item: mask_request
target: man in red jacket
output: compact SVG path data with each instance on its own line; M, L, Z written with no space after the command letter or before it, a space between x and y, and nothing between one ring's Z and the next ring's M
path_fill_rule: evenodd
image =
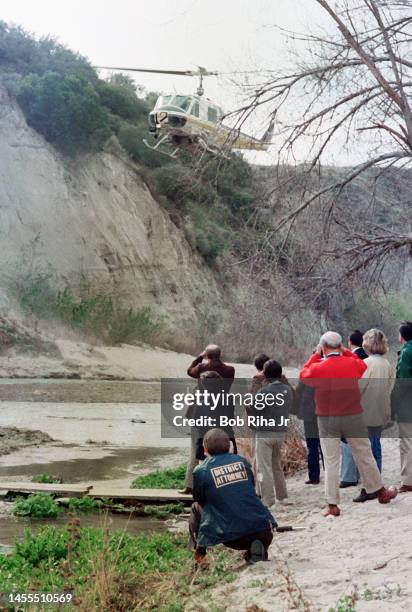
M327 331L321 338L316 351L306 363L300 374L300 379L307 385L315 388L315 399L321 444L325 463L325 490L328 506L323 512L325 516L339 516L339 485L340 443L341 437L345 437L350 447L361 476L364 487L361 494L362 498L356 501L366 501L377 498L380 503L388 503L398 494L395 488L384 489L381 476L372 453L367 431L363 419L358 382L367 367L364 362L350 351L342 347L342 338L337 332Z

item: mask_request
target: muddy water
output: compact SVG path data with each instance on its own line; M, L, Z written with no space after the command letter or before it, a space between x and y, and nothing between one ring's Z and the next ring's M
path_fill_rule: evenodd
M0 481L30 480L34 474L45 473L62 478L65 483L105 483L115 486L129 488L131 482L136 475L161 467L171 467L184 462L188 455L189 439L162 439L160 433L160 383L114 382L110 381L2 380L0 384L0 426L39 430L48 434L54 439L54 443L21 448L7 455L0 455ZM20 536L28 525L35 528L44 522L0 517L0 541L2 545L9 544L16 535ZM135 532L165 525L158 522L145 519L134 519L130 521L124 516L110 516L110 528L121 529L127 525L128 531ZM93 515L82 518L82 524L95 524L100 519Z
M104 480L124 486L133 479L135 475L156 467L179 464L186 456L189 443L187 439L162 439L160 433L159 383L150 383L94 381L56 381L52 380L30 381L16 381L2 380L0 384L0 426L41 430L51 436L56 442L39 446L23 448L8 455L0 456L0 476L3 480L18 479L42 472L61 476L66 483L87 481L96 482Z

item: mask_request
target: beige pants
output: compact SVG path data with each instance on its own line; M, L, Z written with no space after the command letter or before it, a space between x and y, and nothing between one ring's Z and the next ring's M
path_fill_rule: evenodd
M260 495L264 504L270 506L274 504L276 499L282 500L288 497L287 493L286 482L281 463L281 446L284 438L284 434L270 438L264 436L271 434L268 432L257 432L255 442L257 481L257 491Z
M318 417L320 441L325 463L325 496L328 504L338 504L340 499L339 492L341 451L340 442L341 437L345 437L353 455L356 464L360 473L363 485L368 493L375 492L383 487L382 479L371 450L367 429L363 422L363 415L356 415L337 417Z
M401 484L404 485L412 486L412 423L408 422L401 422L397 425L399 426L400 446L401 474Z

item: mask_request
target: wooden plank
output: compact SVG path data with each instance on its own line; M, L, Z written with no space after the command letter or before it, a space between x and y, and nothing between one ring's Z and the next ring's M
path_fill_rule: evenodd
M88 493L93 485L55 484L38 483L26 482L0 482L0 491L18 492L25 493L36 493L41 492L55 494L75 496L75 497L82 496Z
M165 502L192 502L192 495L180 494L177 490L165 489L121 489L100 485L92 488L87 495L95 498L100 497L104 497L112 499L117 499L132 500L150 502L156 502L160 501Z

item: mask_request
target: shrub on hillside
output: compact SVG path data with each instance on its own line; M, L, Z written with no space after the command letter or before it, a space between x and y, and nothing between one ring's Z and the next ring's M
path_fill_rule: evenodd
M230 233L228 229L219 217L215 208L206 208L190 203L188 207L189 214L185 229L188 240L192 247L196 249L203 257L207 263L211 264L228 249L230 242Z
M106 81L100 81L97 86L96 89L102 103L106 107L113 113L127 120L136 121L142 120L146 121L147 113L149 112L149 108L145 101L139 98L127 88L121 85L117 85Z
M141 163L150 168L157 168L168 163L168 158L161 155L161 153L154 151L145 146L143 139L147 137L147 127L146 122L137 126L127 124L123 124L118 133L118 140L123 148L133 160Z
M154 172L154 176L159 192L167 197L176 204L179 208L185 208L185 204L194 201L205 205L209 205L213 203L216 196L216 193L211 186L201 181L199 176L196 175L195 169L178 163L174 163L158 169Z
M244 208L250 207L256 199L256 185L251 166L240 156L234 154L227 160L223 160L215 158L210 159L204 170L205 178L212 184L223 201L229 205L233 211L238 211Z
M46 273L40 273L31 277L27 277L16 283L16 290L22 307L27 311L42 319L57 318L73 328L95 336L107 342L115 344L134 341L147 342L155 339L163 329L163 320L159 317L147 306L137 309L120 307L113 301L112 297L104 293L95 292L83 278L77 295L68 287L56 292L51 283L51 275Z
M42 76L32 74L22 79L20 83L17 98L26 116L29 125L43 135L45 139L65 154L73 155L79 151L85 151L97 148L110 136L107 112L102 108L98 95L90 83L83 77L72 75L63 76L54 72L48 72Z
M97 74L86 58L68 49L49 36L37 39L31 34L19 26L10 25L0 20L0 67L3 72L10 72L25 75L32 73L41 75L48 71L56 72L63 75L72 74L81 75L91 82L96 82Z

